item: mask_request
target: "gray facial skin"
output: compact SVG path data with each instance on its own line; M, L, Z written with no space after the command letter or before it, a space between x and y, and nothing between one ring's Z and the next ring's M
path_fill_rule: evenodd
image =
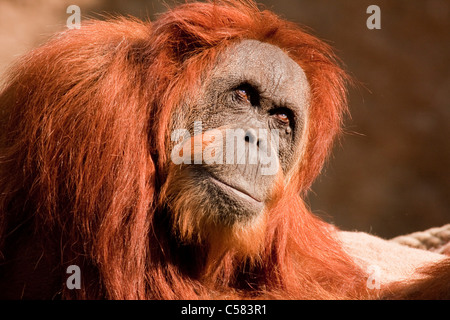
M242 138L247 146L255 143L257 148L273 148L272 141L254 133L264 128L268 133L275 129L279 131L279 141L277 158L281 172L286 176L293 165L297 163L301 154L306 129L310 90L306 76L301 67L278 47L254 40L244 40L219 55L215 66L199 90L198 100L190 103L188 115L180 115L176 117L187 119L185 128L192 132L194 121L201 121L203 132L220 127L245 130L246 136ZM231 225L238 221L244 221L261 214L278 174L266 175L261 174L261 164L206 164L185 165L182 170L188 170L189 175L202 186L209 196L210 205L215 207L220 214L219 221ZM224 138L224 146L226 149L226 142Z

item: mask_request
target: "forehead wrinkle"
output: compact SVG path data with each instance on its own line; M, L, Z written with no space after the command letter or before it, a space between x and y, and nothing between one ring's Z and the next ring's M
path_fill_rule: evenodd
M240 81L248 81L258 85L262 95L270 98L276 104L282 104L287 103L293 105L306 106L301 102L307 100L309 93L309 88L306 77L301 67L279 48L273 45L255 40L244 40L231 48L224 55L224 60L220 61L217 66L219 73L224 72L229 75L230 78L234 78Z
M250 80L255 80L261 86L260 90L268 96L272 98L276 98L280 94L279 90L280 86L287 80L287 73L288 69L286 65L287 63L285 54L279 48L260 42L255 44L251 51L254 58L250 59L242 59L244 62L244 77Z

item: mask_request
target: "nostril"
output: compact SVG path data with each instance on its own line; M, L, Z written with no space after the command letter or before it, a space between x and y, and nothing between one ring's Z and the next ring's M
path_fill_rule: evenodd
M248 129L245 133L245 142L253 144L256 144L258 147L259 145L259 140L256 131L253 129Z

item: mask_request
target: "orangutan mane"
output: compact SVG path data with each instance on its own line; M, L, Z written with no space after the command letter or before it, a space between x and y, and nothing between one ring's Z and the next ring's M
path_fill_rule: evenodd
M162 15L154 23L122 18L105 21L84 22L81 28L62 32L18 61L12 70L0 96L0 296L9 298L144 299L209 299L242 298L339 299L378 298L381 291L367 289L368 276L344 249L335 228L310 213L301 198L319 173L334 139L339 132L346 105L346 75L338 65L330 47L293 24L247 1L217 1L213 3L190 3L179 6ZM274 172L266 174L260 158L239 163L240 156L251 158L251 149L270 154ZM81 289L66 287L67 267L77 265L81 271ZM226 146L237 153L237 163L219 163L226 155L219 150ZM230 132L244 132L232 138L243 146L242 154L224 138ZM263 136L261 132L276 132L278 136ZM201 162L185 164L198 156ZM185 132L182 138L175 132Z

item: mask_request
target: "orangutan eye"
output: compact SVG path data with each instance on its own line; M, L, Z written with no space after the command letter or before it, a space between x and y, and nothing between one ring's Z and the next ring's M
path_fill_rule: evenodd
M279 113L274 114L274 117L284 124L288 126L290 121L288 115L284 113L281 112Z
M272 109L269 113L273 119L275 119L278 123L284 127L291 127L293 124L293 115L291 110L287 108L282 107L280 108Z
M255 106L259 106L259 99L260 99L258 90L254 87L247 83L245 83L238 86L238 87L234 89L234 94L237 100L237 101Z
M246 103L251 103L250 98L250 96L245 89L241 89L239 88L235 90L236 98L237 96L238 100Z

